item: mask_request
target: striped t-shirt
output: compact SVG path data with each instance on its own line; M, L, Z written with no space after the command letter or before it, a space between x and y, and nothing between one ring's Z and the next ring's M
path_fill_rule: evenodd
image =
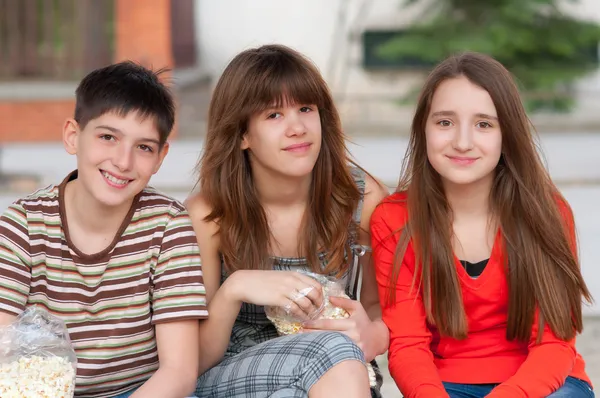
M61 185L44 188L10 206L0 218L0 311L18 315L29 305L40 305L65 321L77 355L78 363L76 386L76 397L112 397L142 384L158 369L158 361L154 323L207 318L207 314L199 250L190 219L183 205L177 201L148 188L137 195L113 242L100 253L85 255L71 244L66 229L64 203L64 188L71 174Z

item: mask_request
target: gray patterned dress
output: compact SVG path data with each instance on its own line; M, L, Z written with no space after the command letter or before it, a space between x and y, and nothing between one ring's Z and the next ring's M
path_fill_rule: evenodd
M196 396L201 398L244 397L268 397L272 398L295 397L306 397L310 388L326 372L336 364L349 359L364 360L363 352L345 335L335 332L329 332L302 334L280 337L275 328L266 316L264 307L243 303L232 330L229 346L222 361L202 375L197 382ZM369 249L359 245L354 236L351 241L352 255L352 262L344 278L348 280L346 292L351 298L356 299L360 280L360 269L359 258ZM273 257L273 270L309 270L306 258L289 258ZM355 223L360 223L365 185L364 171L353 167L352 172L361 193L361 198L353 217ZM377 377L377 387L372 389L372 397L381 397L379 390L383 381L377 365L374 360L372 364ZM222 267L222 282L227 278L225 267ZM325 254L319 254L320 261L325 266Z

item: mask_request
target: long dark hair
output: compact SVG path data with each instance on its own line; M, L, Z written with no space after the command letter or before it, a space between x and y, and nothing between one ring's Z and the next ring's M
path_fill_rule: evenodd
M583 279L578 261L572 211L552 181L539 155L530 122L523 107L517 88L509 72L497 61L485 55L474 53L464 53L446 59L431 72L422 89L413 121L408 151L404 163L398 191L407 191L408 221L400 237L397 260L393 271L389 298L393 300L400 264L410 240L416 255L415 285L421 288L428 319L442 334L460 339L467 337L467 323L452 248L452 212L446 198L440 177L429 162L426 150L425 128L433 96L438 86L445 80L463 76L489 93L497 111L502 137L502 152L490 194L492 215L500 227L509 292L507 338L526 341L530 338L536 307L540 309L540 327L546 322L558 337L566 341L582 330L582 299L593 300Z
M281 106L286 103L314 104L318 107L322 129L322 141L321 150L312 173L308 210L303 221L298 253L306 257L313 271L331 273L341 272L346 268L345 253L348 248L348 238L353 226L352 215L361 196L348 167L350 161L338 113L326 83L315 66L298 52L281 45L267 45L240 53L228 65L216 85L209 108L208 127L204 151L198 166L200 191L213 210L205 220L219 222L221 253L230 272L239 269L264 269L270 267L269 245L271 233L264 210L258 199L252 179L251 166L245 153L239 148L250 117L268 108ZM327 268L321 269L318 257L319 249L327 250Z

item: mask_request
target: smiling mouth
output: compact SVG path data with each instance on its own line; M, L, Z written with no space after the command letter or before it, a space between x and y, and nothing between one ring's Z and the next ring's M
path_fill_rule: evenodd
M105 171L101 170L101 173L106 180L114 185L119 187L123 187L125 186L133 180L128 179L124 179L118 178L111 174Z
M478 158L457 157L448 156L449 159L454 163L462 165L468 165L474 163Z
M284 148L285 151L294 152L299 152L307 150L311 145L310 143L300 143L302 144L298 144L287 146L289 147Z

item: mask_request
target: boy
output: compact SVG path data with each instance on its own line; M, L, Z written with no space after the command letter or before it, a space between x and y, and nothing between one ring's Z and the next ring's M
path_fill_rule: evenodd
M174 124L174 101L169 91L158 79L159 72L155 73L131 62L124 62L94 71L83 79L76 91L75 119L67 119L63 129L63 141L67 152L77 156L77 168L58 185L50 186L14 203L0 219L0 325L10 324L28 305L40 305L66 322L78 359L76 397L184 397L194 390L198 372L198 320L208 317L198 246L187 212L182 204L147 187L150 177L157 172L168 151L167 139Z

